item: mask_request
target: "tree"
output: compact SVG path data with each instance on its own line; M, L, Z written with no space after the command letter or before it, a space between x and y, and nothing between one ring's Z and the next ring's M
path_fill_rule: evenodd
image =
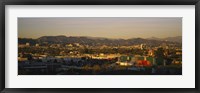
M99 65L94 65L93 68L94 71L97 72L101 70L99 69L101 69Z
M155 56L160 58L164 58L164 52L163 48L158 48L156 52L155 51Z
M31 54L28 54L27 57L28 60L32 60L33 58Z

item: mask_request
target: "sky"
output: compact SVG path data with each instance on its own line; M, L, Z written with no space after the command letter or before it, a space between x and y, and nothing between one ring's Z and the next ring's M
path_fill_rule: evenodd
M39 18L35 17L36 18L18 18L18 37L23 38L38 38L42 36L56 36L60 35L71 36L84 36L97 37L101 37L117 39L122 38L120 39L139 38L149 38L153 37L162 38L180 36L182 36L182 18L180 17L55 17L49 18L43 17Z

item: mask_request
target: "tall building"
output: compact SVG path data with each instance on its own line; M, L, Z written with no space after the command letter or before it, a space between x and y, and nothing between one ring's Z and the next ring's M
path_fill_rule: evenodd
M141 50L143 50L143 44L141 44L140 47Z

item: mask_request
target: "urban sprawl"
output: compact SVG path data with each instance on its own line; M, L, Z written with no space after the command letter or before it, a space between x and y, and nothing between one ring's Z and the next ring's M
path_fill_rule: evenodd
M97 40L95 39L88 39L87 40L82 39L76 42L76 40L63 42L61 38L66 38L64 37L58 37L58 40L54 41L49 38L45 37L38 40L26 39L18 39L19 43L18 46L18 74L21 75L182 75L182 44L177 42L173 42L161 40L160 41L156 40L134 39L134 42L128 43L132 41L119 40L117 41L105 39L98 39L101 41L88 41L91 40ZM81 42L79 41L84 40Z

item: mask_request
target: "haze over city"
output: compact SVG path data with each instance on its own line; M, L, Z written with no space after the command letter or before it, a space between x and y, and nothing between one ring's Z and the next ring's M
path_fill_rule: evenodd
M60 35L69 36L83 36L98 37L113 38L117 39L119 38L123 39L136 38L138 37L143 38L149 38L153 37L162 38L171 37L182 36L182 18L178 17L125 17L74 17L52 18L44 18L40 17L42 18L18 18L18 37L23 38L38 38L42 36L56 36Z

